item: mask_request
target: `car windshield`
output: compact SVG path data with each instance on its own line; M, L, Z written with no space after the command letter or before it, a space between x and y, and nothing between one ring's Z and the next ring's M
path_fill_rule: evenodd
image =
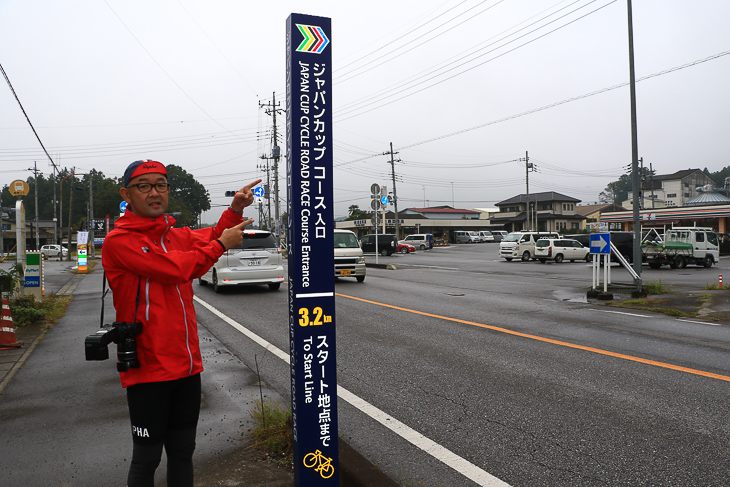
M348 233L334 233L334 248L359 248L359 245L357 239L354 234Z
M411 235L409 236L408 236L404 239L407 241L417 240L418 239L417 236Z
M269 233L264 233L252 232L250 233L244 233L242 243L235 249L244 250L251 249L276 248L277 246L272 235Z
M519 241L522 236L522 234L518 233L511 233L504 238L504 241L509 242L515 242Z

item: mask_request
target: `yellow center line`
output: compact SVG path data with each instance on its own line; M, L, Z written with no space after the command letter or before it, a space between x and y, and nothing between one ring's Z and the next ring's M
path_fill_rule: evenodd
M605 350L571 343L538 336L519 332L500 327L424 312L369 300L339 293L334 293L338 296L384 307L458 323L470 325L512 335L562 346L636 362L706 377L730 382L730 376L723 375L646 359L638 357L617 353Z

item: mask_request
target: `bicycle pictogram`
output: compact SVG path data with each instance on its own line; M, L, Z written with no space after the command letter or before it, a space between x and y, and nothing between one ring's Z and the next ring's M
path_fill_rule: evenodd
M331 463L332 459L324 456L319 449L313 453L309 453L304 456L303 461L304 466L308 468L314 468L316 464L315 471L320 473L321 477L326 479L331 477L334 473L334 467Z

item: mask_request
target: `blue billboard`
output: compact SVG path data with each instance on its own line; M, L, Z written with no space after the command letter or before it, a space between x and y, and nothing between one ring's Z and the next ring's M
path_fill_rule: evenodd
M332 105L331 19L300 14L291 14L286 23L287 141L288 254L290 359L295 480L296 486L339 486L339 476L334 277L334 247Z

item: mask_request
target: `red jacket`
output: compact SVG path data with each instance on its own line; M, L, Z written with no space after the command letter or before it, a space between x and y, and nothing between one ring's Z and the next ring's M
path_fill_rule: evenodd
M143 322L143 332L136 338L140 367L120 373L123 388L140 383L173 380L200 373L203 369L197 330L197 324L193 300L192 280L205 274L226 249L216 240L224 230L241 222L242 216L226 209L215 227L196 230L188 228L173 228L174 218L166 214L158 218L140 217L128 211L116 221L115 226L103 243L102 262L112 292L117 322L133 323L138 285L141 276L137 321Z

